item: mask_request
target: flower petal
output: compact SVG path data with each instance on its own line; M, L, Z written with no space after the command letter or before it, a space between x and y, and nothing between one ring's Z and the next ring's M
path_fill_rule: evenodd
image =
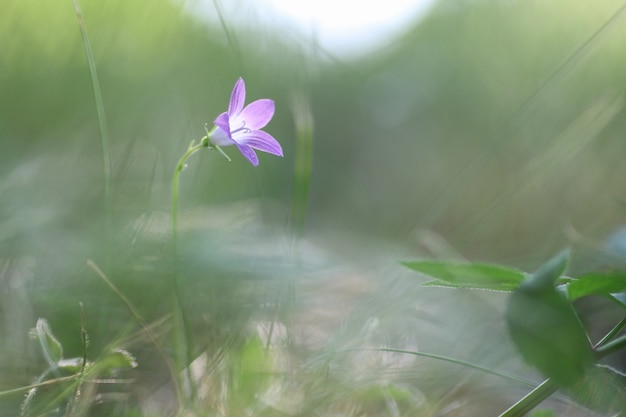
M230 126L228 114L226 112L219 115L214 121L214 123L217 127L210 136L209 139L213 144L221 146L229 146L234 144L235 142L232 137L230 130Z
M237 146L242 155L251 162L253 166L258 166L259 162L258 158L256 154L253 149L249 146L237 143Z
M230 122L228 114L225 112L217 116L213 123L226 132L230 135Z
M228 133L218 126L212 133L209 138L210 143L220 146L230 146L236 144L236 141L231 138L229 133Z
M237 117L238 120L244 120L246 127L252 130L260 129L267 125L274 115L275 108L274 101L270 99L259 99L247 105Z
M266 132L260 130L256 130L244 136L237 138L237 142L241 145L246 145L258 150L279 156L283 156L282 148L275 138Z
M240 77L235 84L232 91L228 109L228 114L231 116L237 116L242 110L244 105L246 93L244 80Z

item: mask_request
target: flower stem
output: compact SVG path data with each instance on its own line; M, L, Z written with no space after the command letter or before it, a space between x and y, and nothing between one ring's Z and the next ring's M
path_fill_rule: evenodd
M176 166L173 177L172 200L172 219L173 237L174 257L176 260L177 254L177 245L178 223L178 206L179 180L180 174L185 168L187 159L199 150L206 146L202 139L198 145L194 145L194 141L191 142L187 151L179 160Z
M186 161L194 154L202 148L207 148L211 149L209 142L209 133L207 136L203 137L197 145L193 139L187 150L179 160L174 171L172 185L172 243L173 259L172 282L174 298L175 324L174 323L176 351L178 354L177 365L179 373L186 368L184 375L191 388L192 397L194 394L194 386L191 380L190 366L192 354L191 330L181 291L181 276L178 265L178 211L179 189L179 181L181 172L186 168Z

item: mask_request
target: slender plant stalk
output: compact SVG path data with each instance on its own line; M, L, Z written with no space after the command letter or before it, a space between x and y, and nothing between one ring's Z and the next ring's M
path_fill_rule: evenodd
M196 145L193 143L196 141L192 141L189 146L187 151L179 160L174 171L172 187L172 226L173 238L174 256L177 257L178 217L179 181L180 174L185 168L187 159L205 146L202 141ZM175 278L178 282L178 277Z
M626 348L626 335L624 335L595 349L596 355L598 359L600 359L625 348Z
M187 159L205 146L201 142L195 146L192 140L185 154L181 157L176 166L173 177L172 188L172 228L173 268L172 274L173 280L174 308L175 313L174 334L176 346L176 351L179 355L177 360L179 373L185 369L185 375L188 384L191 389L192 397L195 395L194 385L192 382L190 366L192 354L191 332L189 320L187 316L187 312L184 306L181 291L181 277L178 266L178 215L179 183L180 173L185 169Z
M559 389L559 386L550 379L546 379L538 386L499 416L502 417L523 417Z
M192 382L190 366L193 354L192 350L193 344L191 340L191 331L190 322L183 301L181 290L181 276L178 265L178 216L179 186L180 174L186 167L186 161L194 154L203 148L210 149L215 149L229 161L231 160L218 146L210 144L209 138L214 130L209 131L205 125L206 135L197 144L192 140L187 149L176 165L173 176L172 185L172 235L173 263L172 280L174 299L174 310L176 313L176 318L174 328L177 352L182 352L183 356L178 358L178 367L179 371L185 370L185 376L191 391L191 398L195 397L195 386Z
M67 406L66 416L70 417L81 414L75 412L78 404L83 393L83 389L82 389L86 379L87 353L87 337L85 313L83 303L79 302L81 322L81 336L83 353L81 367L79 371L77 380L72 397Z
M73 0L73 3L79 26L89 69L97 114L98 123L102 153L102 162L104 181L105 205L105 209L107 221L106 234L110 229L112 218L111 212L112 206L112 167L110 147L110 142L101 90L94 57L78 0ZM105 239L105 243L108 243L108 239Z
M339 353L376 351L374 352L387 352L405 354L429 358L462 366L500 377L514 382L528 386L532 386L535 384L532 381L523 379L515 376L499 372L486 367L469 362L441 355L424 352L414 351L402 349L390 348L355 348L353 349L345 349L332 352L332 354Z
M290 231L295 242L302 234L306 217L308 199L309 195L310 181L312 173L314 120L308 101L303 95L294 96L292 109L296 131L296 156L294 166L294 186L291 205L290 216Z

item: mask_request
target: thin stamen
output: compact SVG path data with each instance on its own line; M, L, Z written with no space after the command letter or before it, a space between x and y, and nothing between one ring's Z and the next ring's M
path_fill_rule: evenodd
M239 132L248 133L252 132L251 131L251 129L245 126L246 122L244 121L246 120L242 121L241 127L233 130L231 130L231 135Z

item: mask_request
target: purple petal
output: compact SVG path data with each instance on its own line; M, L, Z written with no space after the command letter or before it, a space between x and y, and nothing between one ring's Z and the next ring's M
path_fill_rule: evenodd
M251 147L243 144L238 144L237 142L237 146L243 156L251 162L253 166L258 166L259 162L257 155Z
M259 99L246 106L238 117L238 119L245 121L246 127L252 130L260 129L267 125L274 115L275 108L274 101L270 99Z
M257 130L240 138L237 138L237 142L242 145L246 145L258 150L279 156L283 156L282 146L277 142L275 138L266 132Z
M225 132L226 132L229 137L231 136L230 125L230 119L227 113L225 112L221 114L214 120L214 124L216 125Z
M222 128L217 127L210 135L209 140L212 144L220 146L231 146L237 143L232 139L228 133L221 129Z
M231 94L228 110L228 114L232 116L237 116L242 110L244 105L246 93L244 80L240 77L235 84Z

